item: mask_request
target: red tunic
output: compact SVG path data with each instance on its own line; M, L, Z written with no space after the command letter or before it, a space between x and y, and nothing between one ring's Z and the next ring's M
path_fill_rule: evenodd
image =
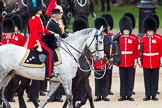
M134 62L136 58L137 54L136 56L137 52L137 50L136 46L137 48L136 42L134 38L135 37L129 36L130 37L125 37L122 35L121 34L120 41L120 46L122 58L121 62L119 66L122 67L133 67L134 66Z
M26 39L23 35L19 34L11 34L11 36L6 36L6 35L4 32L2 35L2 41L1 39L2 44L13 44L21 46L24 46L26 41Z
M138 47L139 43L138 36L134 34L130 34L131 38L132 36L135 41L135 47L136 48L135 51L136 49L135 53L136 51L136 55L135 59L139 58L138 57Z
M33 16L34 17L30 18L29 23L30 34L27 46L27 48L31 49L35 48L36 43L37 44L36 40L40 40L39 41L41 45L44 44L45 44L42 40L43 35L46 34L50 34L49 30L43 26L43 24L40 18L41 17Z
M160 59L162 56L162 46L161 39L160 37L155 35L151 38L150 38L145 35L144 35L142 39L140 40L141 44L143 41L143 50L142 54L143 52L142 61L142 67L145 68L152 68L150 69L155 68L159 68L160 66ZM140 56L140 54L137 55Z

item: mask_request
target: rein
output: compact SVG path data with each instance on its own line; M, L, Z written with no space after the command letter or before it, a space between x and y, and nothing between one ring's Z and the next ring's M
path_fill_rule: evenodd
M101 79L105 76L106 72L106 63L105 66L104 71L102 70L94 70L94 73L99 74L97 75L102 75L99 73L97 73L103 71L104 72L102 76L101 77L97 77L94 75L94 78L97 79Z
M67 49L67 51L65 48L61 47L64 51L66 51L69 55L73 57L73 58L76 62L78 64L78 68L83 71L86 72L88 72L92 70L93 69L88 60L85 53L83 52L81 52L75 48L67 42L61 39L61 40L64 44ZM86 70L82 69L79 64L79 62L73 55L67 46L68 45L76 51L82 55L83 55L87 62L90 68L91 69ZM90 57L91 59L91 56Z

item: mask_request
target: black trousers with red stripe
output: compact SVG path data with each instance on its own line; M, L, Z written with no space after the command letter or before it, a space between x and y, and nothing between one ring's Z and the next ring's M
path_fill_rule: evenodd
M46 77L52 77L53 68L54 60L54 54L52 50L45 44L40 46L42 47L42 48L47 57L46 62Z

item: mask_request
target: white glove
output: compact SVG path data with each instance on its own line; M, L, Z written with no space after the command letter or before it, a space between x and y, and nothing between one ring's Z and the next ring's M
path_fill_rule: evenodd
M135 59L134 62L134 68L136 68L137 64L137 59Z
M139 67L142 67L141 61L139 57L138 59L138 63Z
M56 38L59 40L60 39L60 35L55 33L54 36Z

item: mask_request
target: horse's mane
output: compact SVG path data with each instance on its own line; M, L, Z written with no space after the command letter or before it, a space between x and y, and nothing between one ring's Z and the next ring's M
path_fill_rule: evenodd
M79 31L77 31L73 33L69 34L70 35L66 38L64 39L68 41L75 40L81 36L87 35L88 34L95 30L95 28L85 28L87 29L83 29Z

